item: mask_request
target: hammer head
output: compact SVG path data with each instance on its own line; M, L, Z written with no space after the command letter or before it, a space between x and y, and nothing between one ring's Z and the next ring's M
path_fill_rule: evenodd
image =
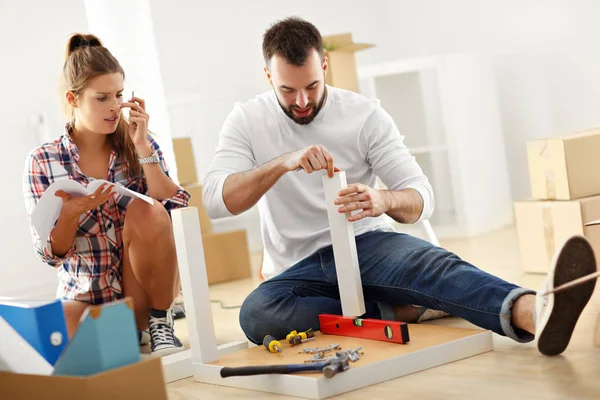
M349 358L347 352L336 352L336 357L333 357L328 361L326 366L321 370L326 378L331 378L338 373L347 370L349 367Z

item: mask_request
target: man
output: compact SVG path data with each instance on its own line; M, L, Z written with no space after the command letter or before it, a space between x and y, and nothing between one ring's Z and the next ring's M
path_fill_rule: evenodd
M424 308L443 311L520 342L532 341L537 332L539 350L546 355L559 354L566 348L577 320L594 289L595 280L574 289L541 297L536 301L535 292L504 281L480 270L451 253L414 237L394 232L380 217L385 213L400 223L413 223L430 217L434 207L432 188L406 147L391 117L376 102L358 94L324 85L328 65L323 53L321 34L313 25L299 18L290 18L274 24L265 34L263 42L264 70L273 90L235 107L227 119L221 132L219 145L204 183L203 200L210 217L217 218L240 214L258 203L265 247L274 265L262 271L266 279L245 301L240 312L240 324L250 341L259 344L267 333L282 339L291 330L318 329L318 314L342 314L323 188L320 173L326 171L330 178L337 169L345 171L350 185L338 194L339 213L354 212L348 219L354 226L366 308L365 318L416 320ZM596 268L593 251L584 237L575 237L567 241L553 264L548 280L549 288L594 272ZM385 191L374 189L378 176L389 189Z

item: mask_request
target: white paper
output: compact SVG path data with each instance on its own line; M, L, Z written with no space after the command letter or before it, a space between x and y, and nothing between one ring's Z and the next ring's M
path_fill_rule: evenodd
M49 364L43 356L39 353L25 340L1 317L0 318L0 355L0 371L6 371L16 373L20 373L42 375L51 375L54 369L53 366Z
M154 204L153 199L149 197L128 189L119 184L103 180L94 180L86 187L75 181L70 179L65 179L54 182L50 185L43 194L31 215L32 223L37 233L43 241L48 240L50 234L59 216L62 206L62 199L54 194L58 191L61 190L73 196L86 196L94 193L101 185L105 183L114 187L113 191L118 194L128 197L136 197L143 200L152 205Z

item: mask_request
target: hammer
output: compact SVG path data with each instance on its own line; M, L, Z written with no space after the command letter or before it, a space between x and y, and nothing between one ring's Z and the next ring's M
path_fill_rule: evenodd
M347 353L343 351L339 352L336 352L336 357L333 357L327 360L326 365L323 367L322 372L326 378L331 378L338 373L347 370L349 367L349 357Z
M243 376L267 374L288 374L288 373L321 371L326 378L331 378L340 372L346 371L349 367L349 358L346 352L336 352L336 356L319 363L309 364L266 365L262 366L230 367L225 367L220 370L220 374L222 378L237 376Z

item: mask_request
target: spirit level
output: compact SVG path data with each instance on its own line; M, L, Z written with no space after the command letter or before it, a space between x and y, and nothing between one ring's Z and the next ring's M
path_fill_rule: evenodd
M327 314L319 314L320 331L325 334L329 334L353 337L404 344L409 342L408 324L404 322L370 319L365 319Z

